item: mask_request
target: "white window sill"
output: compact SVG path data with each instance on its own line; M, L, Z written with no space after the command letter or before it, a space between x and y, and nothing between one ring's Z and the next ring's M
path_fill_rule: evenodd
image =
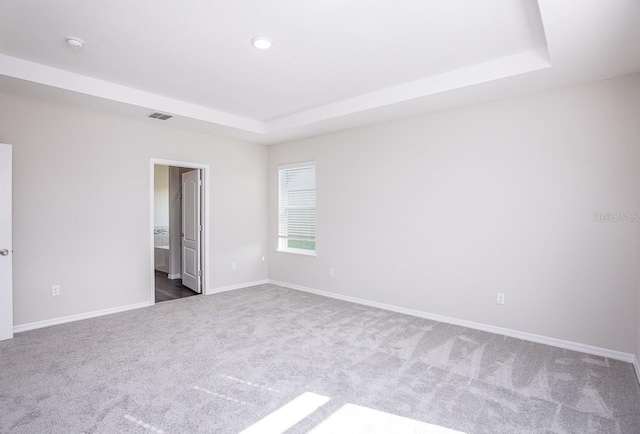
M278 249L274 251L277 253L282 253L296 255L301 256L316 257L318 256L316 252L314 250L313 252L309 251L309 252L302 251L284 250Z

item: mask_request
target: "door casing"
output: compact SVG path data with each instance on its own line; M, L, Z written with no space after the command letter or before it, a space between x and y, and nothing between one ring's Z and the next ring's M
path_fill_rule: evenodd
M149 299L152 304L155 304L155 268L154 263L155 259L154 244L154 189L155 165L171 166L197 169L201 169L201 178L202 182L201 197L201 210L202 214L201 218L202 230L201 265L202 275L202 294L207 294L209 286L210 278L209 268L210 242L209 218L210 212L210 202L208 197L210 189L210 165L208 164L155 158L150 158L150 188L149 201L150 205L149 244L149 276L150 280Z
M0 341L13 338L13 300L12 277L12 259L13 255L12 246L12 145L0 144L0 249L7 249L6 255L0 257Z

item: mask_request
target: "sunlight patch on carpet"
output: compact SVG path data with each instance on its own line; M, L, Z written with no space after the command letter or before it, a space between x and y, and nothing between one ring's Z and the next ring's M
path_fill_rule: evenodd
M271 413L241 432L241 434L281 434L301 421L325 404L330 401L331 398L310 392L306 392Z
M345 433L354 434L397 433L402 432L418 434L464 434L463 432L439 426L369 408L351 404L346 404L331 415L312 430L309 432L312 434L326 434Z

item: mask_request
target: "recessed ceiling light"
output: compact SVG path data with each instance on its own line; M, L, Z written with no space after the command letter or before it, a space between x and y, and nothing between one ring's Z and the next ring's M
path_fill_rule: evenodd
M68 37L64 40L66 40L67 45L73 49L78 50L84 47L84 43L81 39L74 37Z
M268 49L272 46L272 42L268 38L262 37L256 37L252 39L252 43L256 48L261 49Z

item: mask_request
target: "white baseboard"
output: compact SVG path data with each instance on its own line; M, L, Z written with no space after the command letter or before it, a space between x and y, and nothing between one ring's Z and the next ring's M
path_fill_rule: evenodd
M268 284L269 280L266 279L262 280L249 282L221 287L217 288L209 289L205 291L205 295L210 295L229 291L259 285Z
M13 333L18 333L26 331L85 319L92 318L115 313L146 307L155 305L149 301L139 303L111 308L73 315L56 318L13 326ZM224 292L247 287L265 284L269 283L267 279L250 282L207 290L204 294L208 295Z
M593 346L519 331L460 319L439 315L397 306L339 294L274 280L269 280L269 283L276 285L345 301L405 314L427 319L466 327L474 329L534 342L561 348L609 358L630 363L635 363L636 373L640 372L636 358L633 354Z
M168 274L168 279L173 280L179 279L181 278L181 274Z
M80 320L97 317L110 314L132 310L154 305L148 301L139 303L116 307L79 314L72 315L35 322L18 325L13 326L13 332L16 333L52 326Z
M640 362L637 356L634 355L633 365L635 370L636 376L637 377L639 384L640 382Z

